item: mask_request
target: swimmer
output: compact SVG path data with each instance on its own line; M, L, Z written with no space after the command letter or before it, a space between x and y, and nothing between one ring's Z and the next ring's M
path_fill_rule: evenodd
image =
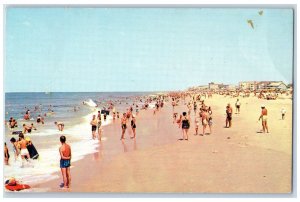
M55 122L53 123L57 126L59 131L63 131L64 129L64 123L60 122Z

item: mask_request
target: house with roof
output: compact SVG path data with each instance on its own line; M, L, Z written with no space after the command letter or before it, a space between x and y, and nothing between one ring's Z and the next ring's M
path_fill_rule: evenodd
M287 85L281 81L277 81L279 82L272 82L267 85L267 89L276 90L287 90Z

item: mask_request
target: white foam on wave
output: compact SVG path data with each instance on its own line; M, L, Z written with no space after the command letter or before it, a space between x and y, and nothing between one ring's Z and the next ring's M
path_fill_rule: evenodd
M48 148L37 148L40 156L38 160L32 160L30 164L25 163L25 167L21 169L22 161L20 156L15 162L14 155L11 151L10 154L10 166L4 166L4 179L7 179L11 177L15 177L15 178L23 183L31 185L55 179L61 177L57 175L53 175L55 172L60 171L60 167L59 162L60 158L59 151L60 144L58 141L56 145L52 145ZM72 149L72 163L84 158L86 155L91 154L97 152L97 148L99 144L99 140L92 140L91 134L91 130L90 121L92 119L92 115L97 112L93 112L83 117L84 121L80 124L74 126L62 132L58 132L57 130L48 129L44 131L40 131L34 134L34 136L39 136L56 135L59 133L66 135L67 139L67 143L70 136L75 137L81 141L69 143ZM107 116L107 121L102 121L102 125L105 126L112 122L112 116ZM102 138L103 141L107 140L107 138Z

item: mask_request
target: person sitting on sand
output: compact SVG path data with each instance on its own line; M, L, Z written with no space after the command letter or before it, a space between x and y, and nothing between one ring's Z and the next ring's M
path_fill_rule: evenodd
M262 119L260 120L262 120L263 133L265 133L266 130L268 134L269 133L268 129L267 120L267 110L263 104L261 107L261 110L262 108L261 114L258 120Z
M93 115L93 117L90 123L91 127L92 125L91 131L92 129L92 139L95 139L96 137L96 131L98 122L96 118L96 115Z
M63 131L64 129L64 123L60 122L54 122L54 123L57 127L59 131Z
M70 187L71 179L70 169L71 163L71 147L66 142L66 138L65 136L61 136L60 139L60 141L62 145L59 149L60 157L61 157L60 162L60 166L63 179L63 188L68 188Z
M186 112L183 112L182 116L183 115L181 123L182 123L182 129L183 135L183 139L188 140L188 131L190 127L190 118L188 117Z
M31 133L32 129L32 127L30 126L25 125L27 124L23 124L23 129L22 133L24 133L22 134Z
M127 122L126 113L123 113L123 117L121 118L121 122L122 134L120 140L125 139L124 136L127 126L127 124L126 126Z

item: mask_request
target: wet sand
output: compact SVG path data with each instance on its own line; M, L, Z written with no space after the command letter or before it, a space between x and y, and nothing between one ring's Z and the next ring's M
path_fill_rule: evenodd
M240 98L241 104L241 114L233 114L233 128L225 128L225 108L227 103L231 103L235 112L234 104L237 98L228 98L214 94L213 99L206 99L205 103L213 108L213 130L211 135L194 135L194 114L192 110L191 117L192 123L189 134L189 141L177 141L183 136L177 124L173 124L171 103L167 103L161 111L154 115L152 110L141 111L137 119L137 139L133 140L129 138L130 130L129 123L124 142L120 141L121 129L119 120L104 128L104 137L109 138L99 144L98 153L86 156L83 160L73 163L71 168L72 182L71 189L63 190L58 187L62 181L61 174L57 173L58 179L43 183L34 185L35 190L42 190L47 189L51 192L63 192L148 193L285 193L291 192L292 157L292 99L262 100L253 97L247 98ZM258 133L261 129L261 124L258 120L261 104L265 104L269 114L268 122L270 134ZM281 120L280 110L284 106L287 112L285 120ZM182 104L175 108L176 112L188 111L186 107ZM203 126L199 126L200 134ZM75 147L72 152L77 152Z

